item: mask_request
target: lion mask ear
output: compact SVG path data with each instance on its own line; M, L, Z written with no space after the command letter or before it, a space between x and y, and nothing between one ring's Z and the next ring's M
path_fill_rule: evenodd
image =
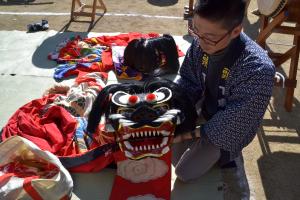
M116 85L110 85L108 86L107 86L101 90L94 102L90 113L88 119L87 132L91 134L95 132L96 129L100 122L101 116L106 113L109 109L110 108L111 94L111 90L115 89Z

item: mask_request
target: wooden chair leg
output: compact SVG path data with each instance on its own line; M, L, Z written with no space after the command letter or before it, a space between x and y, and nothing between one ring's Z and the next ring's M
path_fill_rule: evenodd
M189 5L184 7L184 12L183 16L185 20L188 20L192 17L193 13L193 8L194 2L193 0L189 0Z
M102 0L98 0L100 4L100 6L104 11L105 14L107 10L107 9L103 1Z
M272 33L275 28L280 25L286 20L288 15L287 14L286 12L282 12L274 18L263 30L262 29L259 35L258 34L257 43L259 44L263 43Z
M261 31L265 29L267 27L269 19L268 18L268 17L262 15L260 18L260 29ZM256 39L256 41L261 47L265 49L266 47L266 38L261 38L260 41L257 41Z
M295 34L293 44L294 44L296 48L295 52L291 58L290 68L289 73L289 79L296 80L297 76L298 63L300 50L300 36L296 36ZM285 106L286 110L290 112L292 109L294 96L294 92L295 88L291 87L288 87L286 91ZM297 23L296 27L299 27L300 25L298 24Z
M273 18L273 20L269 22L269 18L265 16L261 15L260 18L261 22L260 27L260 32L258 36L256 41L262 48L266 49L266 39L273 33L281 33L290 35L294 35L293 47L284 53L269 53L270 57L272 58L275 65L277 67L279 66L289 59L291 60L288 73L289 73L285 83L286 87L286 90L284 106L287 112L292 111L294 96L294 91L296 87L297 79L296 81L297 76L298 64L300 48L300 24L296 22L296 27L282 26L281 24L288 19L288 10L284 10L279 14ZM277 84L277 86L282 86L280 85Z
M72 22L74 19L74 13L75 5L75 1L78 1L76 0L72 0L71 13L71 18L70 16L71 20Z
M274 65L277 67L281 65L289 59L293 57L293 56L296 52L296 46L294 46L291 48L286 52L277 57L278 58L272 57Z
M80 0L76 0L76 3L79 4L77 5L81 7L83 4Z
M81 0L72 0L71 13L71 21L75 21L75 17L78 16L90 17L91 18L91 22L92 24L95 20L96 10L99 9L103 9L105 14L106 10L106 7L103 1L104 0L93 0L92 6L91 4L89 4L87 5L81 2ZM92 11L84 11L84 9L92 9ZM77 10L76 7L76 3L79 8ZM101 5L98 5L98 1L99 3Z
M97 1L98 0L93 0L93 3L91 17L91 22L94 22L95 18L96 11Z

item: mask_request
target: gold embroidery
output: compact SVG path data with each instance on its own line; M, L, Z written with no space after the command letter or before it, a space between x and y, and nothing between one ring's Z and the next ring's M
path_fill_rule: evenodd
M202 58L202 64L206 69L208 67L208 63L209 59L208 55L204 54Z
M223 69L221 78L226 80L228 78L230 70L226 67L223 68Z

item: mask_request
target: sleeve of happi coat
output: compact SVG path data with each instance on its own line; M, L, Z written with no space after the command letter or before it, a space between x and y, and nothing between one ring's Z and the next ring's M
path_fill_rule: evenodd
M196 40L193 40L192 44L191 45L187 51L186 55L180 69L179 74L180 76L178 80L176 81L183 89L186 93L195 103L201 98L203 89L201 80L200 61L200 52L199 45Z

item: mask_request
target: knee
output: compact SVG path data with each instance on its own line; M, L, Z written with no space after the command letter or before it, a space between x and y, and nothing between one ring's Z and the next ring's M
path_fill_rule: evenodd
M178 164L175 169L175 173L178 179L183 182L185 183L189 183L193 182L198 179L202 177L211 167L205 169L198 166L199 167L195 167L191 168L183 165Z
M178 179L183 182L186 183L188 183L197 178L198 177L194 177L190 175L190 174L186 172L186 170L180 168L176 168L175 171L175 173Z

